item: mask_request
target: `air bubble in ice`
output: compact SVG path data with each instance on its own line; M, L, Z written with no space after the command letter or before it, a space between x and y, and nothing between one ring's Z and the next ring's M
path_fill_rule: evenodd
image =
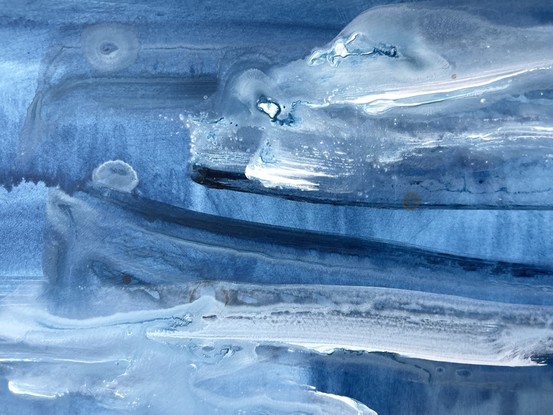
M138 38L133 29L127 26L119 24L100 24L86 28L82 33L81 38L81 46L84 55L91 65L99 71L108 72L121 70L133 64L137 57L139 48L139 43Z
M118 191L131 193L137 186L139 181L135 170L128 164L120 160L110 160L102 164L94 170L92 176L93 184L97 187L103 187Z

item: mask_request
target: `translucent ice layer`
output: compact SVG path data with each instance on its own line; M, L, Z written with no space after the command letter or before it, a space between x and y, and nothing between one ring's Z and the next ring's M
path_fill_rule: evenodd
M213 216L170 206L125 193L89 189L89 193L79 193L72 197L58 191L52 191L47 209L49 228L44 256L44 272L51 282L50 289L56 313L69 316L107 315L114 312L177 305L187 296L180 293L179 285L211 281L240 282L238 283L349 286L367 286L421 291L503 303L551 306L553 302L549 287L553 271L550 266L465 257L424 250L411 246L266 225Z
M65 298L63 302L53 300L51 310L57 314L91 318L123 311L150 310L172 307L171 315L190 315L182 329L157 327L147 333L149 339L164 341L243 341L258 345L299 346L308 350L327 352L337 349L399 353L406 356L459 363L516 366L538 363L551 355L553 304L549 280L553 270L528 266L450 256L409 247L267 226L219 218L175 208L121 193L93 192L72 197L53 191L49 204L50 242L45 257L52 299ZM147 322L156 318L156 311L144 311ZM209 280L227 281L213 284Z
M147 334L150 339L178 342L192 339L201 340L251 341L258 344L292 345L315 351L328 353L340 349L357 351L390 352L412 357L457 363L514 366L535 364L553 352L552 309L548 307L525 307L466 300L449 296L429 295L413 291L332 287L321 288L300 286L292 288L269 287L257 288L237 286L222 289L217 293L221 301L206 305L199 324L171 330L158 329Z
M553 206L553 191L550 185L553 154L552 92L553 30L552 26L518 27L502 26L462 11L420 5L399 5L371 9L354 20L329 44L313 51L305 59L266 69L246 68L225 81L223 90L212 98L212 107L205 114L188 117L186 123L190 130L193 173L196 181L212 186L267 193L320 202L398 207L504 208L508 209L549 208Z
M469 0L387 6L365 11L373 5L397 0L286 0L270 3L243 1L137 0L133 2L46 0L39 2L14 2L0 12L0 179L0 275L0 414L336 415L548 414L553 406L553 241L551 205L551 42L552 6L544 0L513 2ZM256 195L252 191L324 203L314 204ZM191 181L189 165L197 182L247 192L221 191ZM386 210L339 204L406 208Z
M71 197L52 189L47 211L50 228L44 260L49 281L25 304L12 303L8 296L0 304L0 364L10 395L31 398L36 405L60 405L68 398L81 408L114 413L181 413L183 405L192 413L241 413L373 414L368 407L346 395L315 387L318 383L309 359L315 354L378 351L465 365L447 367L457 378L490 383L489 377L472 375L476 364L503 367L540 365L551 360L553 306L547 269L449 256L406 247L217 218L180 209L101 187ZM443 373L444 367L408 360L400 364L410 377ZM421 383L446 386L451 380L425 380ZM399 356L385 364L402 362Z
M5 298L0 303L0 363L10 396L32 398L36 405L62 405L65 399L93 411L179 413L184 405L193 413L241 413L373 414L368 407L345 394L319 387L310 358L345 352L393 352L387 366L408 356L441 362L458 377L489 384L489 375L471 375L479 363L502 368L539 365L552 360L553 308L549 269L446 255L408 247L219 218L158 203L132 194L94 186L72 197L52 189L47 210L49 227L43 264L49 281L41 287L34 285L35 297L23 305ZM433 363L405 360L401 365L411 378L414 372L444 374L446 369ZM420 383L445 386L452 380L420 380Z
M274 361L257 353L255 344L246 342L212 341L185 341L178 345L149 340L149 333L189 325L197 318L202 319L199 311L207 300L203 298L189 305L162 310L119 313L107 317L81 320L64 319L49 314L39 306L0 308L0 317L3 329L0 341L0 366L6 367L7 388L13 395L34 399L34 408L49 408L64 398L71 398L75 403L75 413L84 413L83 409L90 405L96 413L105 409L111 413L149 413L180 414L185 407L188 413L269 414L331 414L374 415L374 411L351 398L322 392L309 385L309 374L304 367L293 367L298 360L294 358Z

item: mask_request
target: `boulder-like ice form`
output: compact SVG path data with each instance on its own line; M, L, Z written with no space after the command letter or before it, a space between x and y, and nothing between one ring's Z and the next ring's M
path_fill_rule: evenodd
M329 44L313 51L304 59L263 71L255 68L245 70L224 83L225 89L212 98L212 111L186 120L191 133L192 164L195 180L205 184L268 193L321 202L398 207L404 206L406 195L416 194L422 207L501 208L553 208L553 192L549 179L553 173L553 125L552 120L553 26L519 27L501 26L467 12L422 5L397 5L371 9L354 20Z

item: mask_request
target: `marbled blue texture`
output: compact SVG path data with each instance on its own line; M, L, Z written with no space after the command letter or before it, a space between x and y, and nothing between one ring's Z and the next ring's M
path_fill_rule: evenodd
M191 179L190 131L185 122L214 107L224 114L234 112L223 98L229 82L249 69L294 74L288 66L326 48L351 21L371 7L398 2L360 1L244 2L230 1L40 2L0 3L0 184L0 413L295 414L380 414L447 413L548 414L552 406L553 378L549 364L553 345L551 279L553 272L552 210L544 202L524 210L487 210L413 209L382 209L290 200L266 195L204 187ZM495 25L508 27L513 36L540 28L550 35L553 13L548 2L441 2L434 6L480 16ZM532 189L533 178L525 175L522 180ZM232 158L230 146L218 156ZM266 117L252 104L255 116ZM400 22L391 32L402 33Z

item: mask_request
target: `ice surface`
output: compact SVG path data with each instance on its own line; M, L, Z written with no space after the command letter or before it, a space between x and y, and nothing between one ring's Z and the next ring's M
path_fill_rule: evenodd
M106 187L115 190L125 192L132 192L138 184L138 178L136 173L132 167L123 161L119 160L111 160L102 164L92 172L92 178L93 184L98 187Z
M99 70L108 72L121 70L133 64L137 58L139 47L139 41L137 36L132 27L125 27L124 25L110 24L100 24L98 25L89 27L82 32L81 39L83 52L86 58L93 66Z
M551 278L553 271L550 196L551 6L542 1L413 3L373 8L380 1L284 1L276 3L152 0L129 3L58 1L0 4L0 144L0 385L0 414L418 414L546 414L553 407ZM398 208L381 210L364 205Z
M374 8L357 17L326 46L314 50L303 59L266 69L247 69L228 80L222 94L213 97L213 115L189 116L187 121L192 137L192 162L197 182L327 203L369 205L401 208L413 204L410 195L416 195L415 207L494 208L519 209L552 207L552 196L550 183L552 151L551 88L553 29L549 24L521 28L498 24L467 12L435 6L399 5Z

